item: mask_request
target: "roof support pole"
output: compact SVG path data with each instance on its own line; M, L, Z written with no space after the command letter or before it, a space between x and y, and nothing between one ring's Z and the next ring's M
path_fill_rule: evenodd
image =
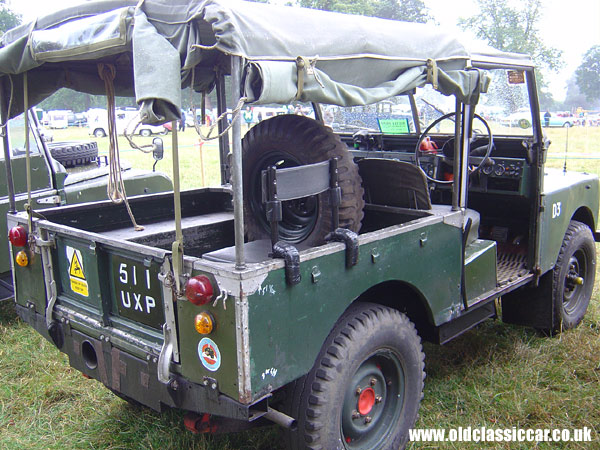
M243 203L242 157L241 134L241 126L239 114L233 114L232 133L232 142L233 164L232 178L234 213L235 249L235 269L240 270L245 269L244 242ZM237 56L231 56L231 77L233 104L238 106L241 96L240 92L241 84L241 57Z
M229 137L228 133L224 133L224 131L227 126L227 120L218 121L219 145L219 150L221 174L221 184L223 185L230 182L231 172L230 174L231 169L228 165L227 157L229 153ZM217 72L216 81L217 109L218 113L216 117L220 117L227 110L225 82L224 75L220 70Z
M8 124L9 116L8 107L9 99L6 98L6 91L3 82L1 88L0 107L0 123L5 124L2 134L2 140L4 151L5 166L6 172L7 186L9 205L9 213L16 213L16 207L12 168L10 146L8 132Z
M462 103L456 98L455 111L455 120L454 118L455 128L454 152L453 167L454 181L452 185L452 210L456 211L460 209L459 203L460 175L460 160L459 156L461 147L460 143L461 123L461 113Z
M464 103L462 110L462 151L459 158L461 163L460 172L460 179L459 207L464 210L467 206L468 187L469 169L468 170L469 162L470 143L471 131L471 113L472 109L471 105Z

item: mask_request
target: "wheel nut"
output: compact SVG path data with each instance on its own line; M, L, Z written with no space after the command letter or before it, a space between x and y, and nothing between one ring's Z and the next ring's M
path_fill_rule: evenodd
M367 418L366 416L364 420L365 424L366 424L370 423L372 420L373 419L369 416L367 416Z
M360 413L356 410L352 412L352 419L356 419L360 418Z
M382 396L376 396L375 398L375 402L377 403L381 403L383 399L382 400Z
M363 390L359 387L357 387L355 393L357 394L355 395L360 395L362 391Z
M375 385L377 381L375 378L371 378L370 380L370 384L371 386L375 386Z

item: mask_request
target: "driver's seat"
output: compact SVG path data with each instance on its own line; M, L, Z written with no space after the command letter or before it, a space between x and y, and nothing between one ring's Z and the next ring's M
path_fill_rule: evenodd
M362 179L366 203L370 204L412 209L425 210L431 214L447 216L452 213L450 205L431 205L428 183L425 174L421 168L411 163L392 159L378 158L364 158L358 162L359 172ZM465 225L470 218L471 225L466 238L467 245L478 239L478 234L480 222L480 216L478 212L471 209L465 209Z
M364 158L358 162L359 172L362 179L365 192L365 199L368 203L413 209L426 210L432 209L427 180L422 169L411 163L392 159L376 158Z

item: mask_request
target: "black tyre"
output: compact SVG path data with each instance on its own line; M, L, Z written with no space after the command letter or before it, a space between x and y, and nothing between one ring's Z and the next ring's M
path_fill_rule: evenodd
M592 293L595 279L595 270L596 258L594 238L589 227L583 223L576 221L571 221L565 235L553 273L552 282L552 298L554 310L553 332L575 328L582 320L587 310Z
M148 137L152 135L152 131L149 129L141 129L139 132L139 133L141 136Z
M362 303L352 307L342 316L324 344L313 368L309 374L292 384L288 390L286 410L297 419L297 427L294 431L285 430L289 450L315 449L328 450L332 449L397 450L405 446L409 438L408 431L416 421L424 385L424 357L420 339L413 325L405 315L390 308L368 303Z
M96 142L58 142L60 143L47 144L49 150L53 158L66 167L73 167L88 164L96 159L98 155L98 147Z
M364 202L360 176L346 145L332 131L313 119L296 115L280 115L261 122L251 128L245 136L242 143L243 147L244 218L249 241L269 237L269 225L266 219L261 194L261 171L272 165L282 168L325 161L334 157L338 157L339 184L342 190L342 202L339 210L340 226L358 232L363 216ZM323 243L325 235L332 231L332 218L329 194L326 192L319 195L296 200L283 202L283 219L279 224L280 239L292 243L304 242L308 245L319 245Z
M105 130L101 128L96 128L93 133L95 137L99 138L106 137L107 134L106 134Z

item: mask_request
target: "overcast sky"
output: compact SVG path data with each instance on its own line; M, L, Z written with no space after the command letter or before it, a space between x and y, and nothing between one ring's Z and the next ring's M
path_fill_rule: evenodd
M587 49L594 45L600 45L600 0L542 0L544 7L543 17L540 26L541 39L548 45L555 47L563 51L564 67L559 74L547 76L550 86L555 98L559 100L564 99L566 82L580 63L583 55ZM474 0L423 0L441 25L447 27L454 27L458 18L472 15L477 11ZM22 14L25 20L32 20L38 15L43 15L54 10L82 2L82 0L10 0L12 9Z

